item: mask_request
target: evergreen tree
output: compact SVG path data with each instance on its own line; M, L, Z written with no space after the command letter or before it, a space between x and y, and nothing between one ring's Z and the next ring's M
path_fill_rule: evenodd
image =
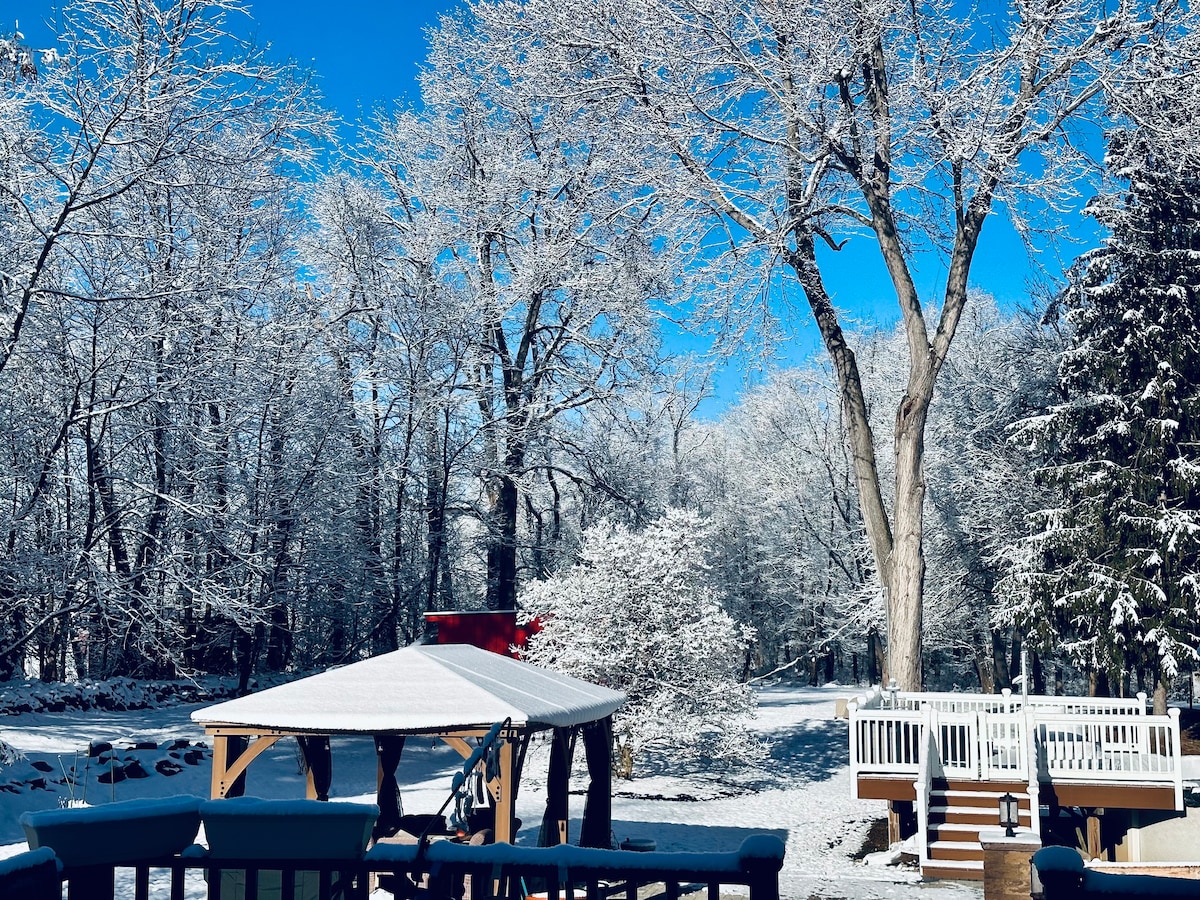
M1164 152L1143 132L1117 134L1109 152L1109 169L1128 188L1092 204L1092 213L1111 233L1102 248L1081 258L1062 301L1070 337L1059 364L1060 402L1044 416L1024 423L1024 430L1049 450L1041 475L1056 489L1060 504L1034 514L1035 533L1024 545L1024 570L1007 581L1017 600L1009 616L1103 680L1136 672L1154 677L1155 712L1165 712L1167 687L1183 663L1196 660L1200 613L1200 227L1200 170L1182 154Z

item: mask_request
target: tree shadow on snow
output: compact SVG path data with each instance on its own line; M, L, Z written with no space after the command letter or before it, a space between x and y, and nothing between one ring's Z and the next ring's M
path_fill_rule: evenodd
M775 786L782 780L816 782L827 780L848 764L848 740L846 723L841 721L811 720L773 731L765 738L769 748L769 758L760 764L761 779L754 785L758 790Z

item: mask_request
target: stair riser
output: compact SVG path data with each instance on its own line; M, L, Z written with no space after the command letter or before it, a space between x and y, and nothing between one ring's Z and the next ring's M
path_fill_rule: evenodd
M1029 785L1025 782L978 781L958 780L948 781L941 779L934 779L931 783L931 788L935 791L944 791L948 790L974 793L982 790L998 794L1009 793L1016 795L1027 792Z
M927 879L942 879L982 881L984 877L982 867L976 869L940 868L935 865L927 865L922 868L922 876Z
M1027 785L1022 783L950 781L935 781L927 809L926 834L929 859L922 867L923 877L960 880L981 880L983 876L983 851L979 841L980 831L999 829L999 799L1006 793L1012 794L1019 802L1019 821L1022 827L1029 827L1032 817Z
M932 826L940 824L964 824L977 826L981 828L992 827L1000 827L998 823L998 813L994 811L989 811L985 814L981 812L976 812L958 809L942 813L931 813L929 817L929 824ZM1027 811L1022 811L1018 818L1020 824L1024 827L1028 827L1032 821Z
M947 860L978 861L982 864L983 853L981 847L966 847L962 848L930 848L930 859L934 861L939 860Z

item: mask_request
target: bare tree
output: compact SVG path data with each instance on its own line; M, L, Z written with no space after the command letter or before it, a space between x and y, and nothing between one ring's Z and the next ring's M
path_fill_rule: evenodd
M1147 36L1190 15L1173 4L1107 4L1085 0L1033 0L963 17L950 3L764 0L635 0L622 4L531 0L518 4L480 4L478 14L508 30L509 42L540 58L546 93L606 117L647 159L647 178L660 190L687 199L702 250L711 260L722 243L741 261L786 268L804 294L836 372L861 507L877 573L888 602L888 671L907 689L921 686L925 436L930 403L965 305L971 268L984 225L999 203L1014 214L1026 198L1052 208L1076 187L1085 161L1076 150L1075 124L1097 121L1099 91L1135 59ZM865 236L875 244L890 276L908 345L908 368L893 425L894 485L892 503L885 500L863 381L825 276L826 250L839 250L849 236ZM920 259L943 268L946 278L932 308L919 295L913 272Z
M651 300L668 298L674 289L653 240L659 215L653 198L632 185L635 160L618 152L604 131L588 130L594 123L544 99L526 87L521 54L470 23L449 23L435 35L423 84L424 112L397 116L381 125L371 150L377 172L386 179L398 206L413 205L447 242L433 264L445 291L460 307L455 319L471 326L463 384L474 406L480 515L486 527L487 604L492 608L512 609L516 602L522 501L534 472L549 472L546 449L556 420L601 399L646 368L655 351L649 308Z

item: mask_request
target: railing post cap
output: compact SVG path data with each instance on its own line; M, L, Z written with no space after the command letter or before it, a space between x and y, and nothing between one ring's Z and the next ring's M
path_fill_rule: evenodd
M778 836L770 834L756 834L745 838L739 848L738 854L744 868L747 863L768 862L776 863L776 868L781 868L786 850L785 844Z
M1167 715L1172 718L1178 719L1181 713L1179 708L1175 707L1172 707L1167 710Z

